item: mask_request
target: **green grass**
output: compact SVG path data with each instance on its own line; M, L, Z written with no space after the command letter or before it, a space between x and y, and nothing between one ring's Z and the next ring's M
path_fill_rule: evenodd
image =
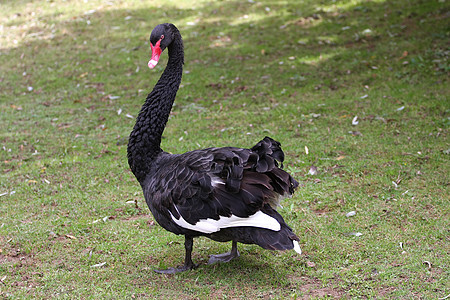
M326 1L200 1L1 1L0 60L0 294L4 298L170 298L174 299L257 298L375 298L436 299L450 295L449 280L449 112L448 1ZM304 254L273 252L251 245L240 245L241 258L226 264L206 266L208 255L227 251L231 245L200 238L194 241L194 260L202 265L193 271L166 277L151 270L181 264L184 254L183 239L155 225L126 161L126 141L142 102L161 74L167 59L166 52L155 71L145 67L149 57L148 37L154 25L164 22L176 23L184 38L186 55L185 76L163 139L163 149L176 154L202 147L229 146L250 147L267 134L281 142L286 154L286 167L301 184L293 198L284 200L281 213L299 236ZM317 166L318 174L309 175L311 165ZM357 211L354 217L344 216L351 211ZM360 123L351 125L355 115Z

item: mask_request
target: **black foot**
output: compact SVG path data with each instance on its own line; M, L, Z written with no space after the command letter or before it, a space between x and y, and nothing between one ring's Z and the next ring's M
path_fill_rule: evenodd
M184 265L176 268L170 267L168 269L162 270L153 270L157 273L162 274L173 274L177 273L191 270L196 268L200 265L196 264L188 265L189 266Z
M210 260L209 258L208 264L212 264L220 262L228 262L235 258L239 257L240 256L239 252L236 252L234 255L232 252L228 252L226 253L214 255L210 255Z
M214 255L211 255L209 260L208 263L209 264L213 264L219 262L228 262L235 258L239 257L240 255L237 249L237 243L233 241L231 251L226 253Z
M171 267L165 270L153 270L156 272L160 274L173 274L190 270L197 268L199 265L193 263L191 256L193 244L193 238L189 236L185 236L185 251L186 249L185 261L184 265L176 268Z

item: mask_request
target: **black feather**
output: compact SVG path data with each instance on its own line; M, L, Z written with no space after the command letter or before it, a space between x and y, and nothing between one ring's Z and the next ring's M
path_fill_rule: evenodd
M186 235L186 261L182 270L194 267L190 255L192 248L192 237L205 236L218 241L229 241L256 244L266 249L281 250L292 249L298 238L292 231L272 204L279 196L291 195L299 184L288 173L282 170L284 155L280 143L267 136L250 149L228 147L203 149L175 155L164 152L160 147L161 137L181 81L184 56L181 35L173 24L160 24L153 30L150 40L153 46L163 36L161 49L168 48L169 54L169 61L161 77L147 98L138 116L133 130L130 135L128 147L128 161L131 169L142 187L146 202L157 222L166 229L176 234ZM223 228L210 234L178 225L174 220L184 220L192 226L205 219L218 220L223 217L237 216L243 218L247 218L260 211L275 219L282 228L278 231L256 227L239 227Z

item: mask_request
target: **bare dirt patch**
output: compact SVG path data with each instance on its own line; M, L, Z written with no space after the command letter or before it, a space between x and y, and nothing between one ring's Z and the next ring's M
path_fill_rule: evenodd
M302 276L289 276L289 279L292 283L293 287L302 299L324 298L329 297L338 299L343 297L345 294L343 290L339 288L332 286L335 285L331 283L326 286L317 278Z
M40 263L34 259L34 255L29 253L23 253L20 249L12 248L4 254L0 254L0 264L4 266L8 270L5 275L0 278L3 284L8 287L33 288L37 286L43 274L37 271L36 270L35 266Z

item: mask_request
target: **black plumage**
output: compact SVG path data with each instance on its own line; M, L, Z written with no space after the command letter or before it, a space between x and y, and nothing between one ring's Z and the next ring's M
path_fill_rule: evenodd
M162 51L167 47L169 54L168 64L153 90L148 96L138 116L133 130L130 135L128 147L128 161L132 171L141 185L146 202L156 220L163 228L176 234L185 235L186 258L182 267L156 271L162 273L172 273L191 269L197 266L191 260L193 237L205 236L219 242L232 241L232 249L229 253L212 256L209 262L228 261L238 256L237 243L256 244L266 249L275 250L295 249L299 254L298 238L276 210L281 196L290 196L298 185L297 181L282 169L284 154L279 143L267 136L250 149L244 149L231 147L202 149L180 154L170 154L160 149L161 137L181 81L184 58L182 38L177 28L172 24L159 24L152 32L150 38L152 57L148 67L154 68Z

